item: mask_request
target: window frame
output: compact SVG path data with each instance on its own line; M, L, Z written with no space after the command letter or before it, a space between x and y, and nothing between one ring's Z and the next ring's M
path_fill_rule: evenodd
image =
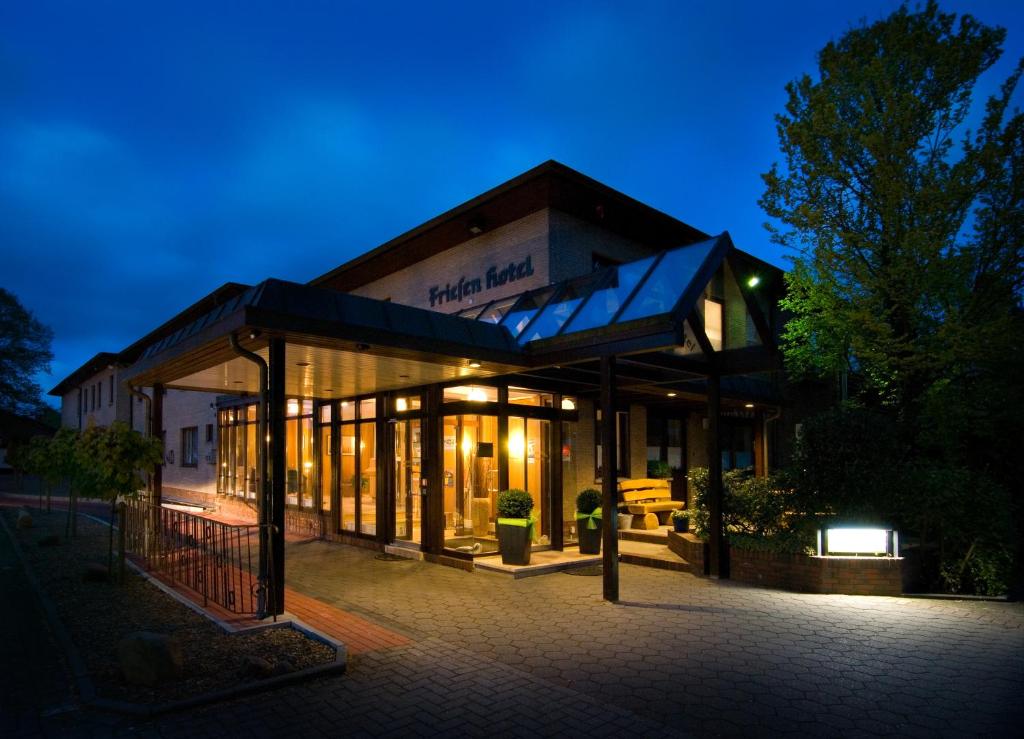
M179 466L186 468L197 468L199 458L198 443L198 426L191 426L180 428L180 439L181 441ZM187 441L190 435L192 439L191 448Z

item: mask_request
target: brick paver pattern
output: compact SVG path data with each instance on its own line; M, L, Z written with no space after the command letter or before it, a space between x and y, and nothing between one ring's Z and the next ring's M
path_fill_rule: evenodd
M517 736L706 735L769 736L784 734L830 736L898 735L909 736L1015 735L1024 721L1024 604L794 594L696 578L689 574L622 565L621 604L601 600L601 578L558 574L516 580L499 574L471 573L415 561L380 561L368 550L316 541L288 544L287 575L290 588L408 638L408 643L352 655L347 674L148 721L117 719L84 712L53 716L46 729L55 736L78 732L176 737L393 735Z

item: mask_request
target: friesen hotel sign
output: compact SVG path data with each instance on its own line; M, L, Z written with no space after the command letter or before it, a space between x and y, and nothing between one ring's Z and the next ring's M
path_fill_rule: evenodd
M457 282L447 282L443 287L439 285L432 286L429 291L429 302L431 307L440 306L447 302L461 302L466 298L533 275L532 256L527 256L522 262L511 262L506 265L491 265L482 276L473 277L461 276Z

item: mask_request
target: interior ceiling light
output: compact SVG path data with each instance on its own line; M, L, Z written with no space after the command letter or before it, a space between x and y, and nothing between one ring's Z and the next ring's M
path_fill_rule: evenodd
M674 392L668 392L667 395L667 397L676 397L678 393Z
M470 368L477 369L481 367L481 363L476 361L470 361L468 365Z
M753 403L746 403L744 407L750 409L754 408L755 407Z

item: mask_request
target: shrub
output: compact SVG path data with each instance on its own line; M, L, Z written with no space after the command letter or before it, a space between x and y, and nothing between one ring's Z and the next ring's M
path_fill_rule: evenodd
M576 498L576 508L578 512L585 514L589 514L601 506L602 498L601 493L594 488L582 490Z
M692 513L690 509L678 509L671 512L670 518L674 520L683 519L689 519L692 517Z
M655 460L649 460L647 463L647 474L648 478L657 479L668 479L672 477L672 469L667 462Z
M498 515L503 518L529 518L531 512L534 504L530 495L526 492L520 489L511 489L501 492L498 497L497 506Z
M781 476L772 476L765 478L754 477L749 469L730 471L723 473L723 523L727 532L746 534L764 537L777 535L787 530L801 517L792 513L793 494ZM704 467L692 471L689 477L695 488L695 504L692 516L695 532L700 536L705 536L709 528L709 499L708 472Z

